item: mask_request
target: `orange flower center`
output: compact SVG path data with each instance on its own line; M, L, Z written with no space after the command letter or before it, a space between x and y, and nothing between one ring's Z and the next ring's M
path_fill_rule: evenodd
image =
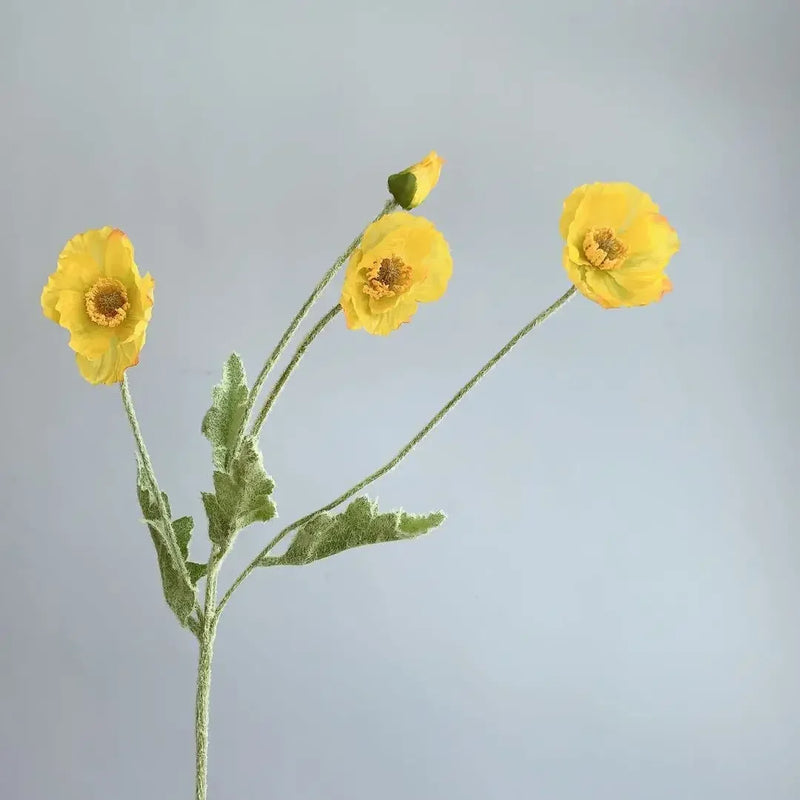
M102 326L113 328L121 324L124 320L130 305L125 287L119 280L101 277L95 283L85 294L85 303L88 316L95 323Z
M628 247L617 237L613 228L607 227L593 227L586 233L583 244L584 255L591 265L599 269L610 270L620 266L628 254Z
M411 287L412 267L404 263L399 257L393 255L389 258L384 258L380 262L376 261L366 275L367 280L363 287L364 293L376 299L393 296L407 291Z

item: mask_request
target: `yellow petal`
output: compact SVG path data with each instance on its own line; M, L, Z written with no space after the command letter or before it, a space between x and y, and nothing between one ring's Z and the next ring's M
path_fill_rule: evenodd
M630 295L627 305L634 306L644 306L661 300L663 296L672 290L672 285L670 279L665 274L661 273L659 277L655 278L649 283L634 287L629 285Z
M113 339L107 351L100 358L90 359L80 354L76 354L76 361L82 376L89 382L93 384L111 384L120 382L126 369L139 363L139 352L136 342L122 344Z
M78 292L70 291L65 291L60 293L57 305L57 311L60 317L60 324L69 330L71 335L69 345L74 351L91 359L98 358L105 353L114 334L112 330L106 327L97 325L90 320L86 312L84 295Z
M578 264L572 261L569 256L569 248L565 247L563 254L563 264L568 277L575 287L586 297L594 302L599 304L604 307L610 307L607 301L598 295L589 284L586 277L586 272L592 268L584 264Z
M59 255L56 270L50 275L41 295L41 304L44 315L55 322L59 323L59 314L57 308L60 293L64 291L72 291L84 293L88 290L100 275L100 267L87 247L84 234L80 234L68 241Z
M614 279L614 271L604 270L588 267L585 273L585 280L587 285L596 298L596 302L607 308L616 308L631 305L632 294Z
M59 265L64 261L73 264L80 260L86 263L93 263L97 275L102 274L107 240L113 229L109 225L99 229L89 230L75 236L67 243L59 257Z
M574 219L576 211L582 200L589 185L585 185L578 187L564 200L562 214L559 223L559 230L563 239L567 239L570 225Z
M43 289L40 300L43 313L48 318L57 323L60 323L60 315L57 307L60 296L64 289L60 287L61 282L58 273L53 273L49 278L47 283Z
M131 276L128 292L128 301L130 305L125 320L114 331L118 339L122 342L132 341L143 333L150 321L152 314L154 282L149 273L140 278L138 274Z
M417 184L412 203L412 208L420 205L427 197L438 182L444 161L435 151L431 151L422 161L410 168L411 173L416 177Z
M621 234L622 239L629 249L630 256L634 257L643 254L658 252L669 257L678 251L679 245L677 234L664 216L659 213L648 211L637 216L632 222L628 229Z
M363 320L364 328L370 333L376 335L387 335L395 330L403 324L408 322L416 312L417 308L417 302L405 296L402 302L398 303L395 307L381 314L369 316Z
M414 223L410 221L420 219L405 211L397 211L385 215L375 222L371 223L364 232L361 242L358 248L362 253L372 249L391 232L401 228L406 225Z
M356 311L355 305L352 298L348 295L343 293L341 300L341 305L344 313L347 326L350 330L360 329L362 326L359 316Z
M420 302L432 302L441 298L445 292L453 273L453 261L447 241L441 233L436 231L432 239L429 252L424 260L424 264L427 268L427 275L425 280L413 288L413 296Z
M132 285L134 276L138 277L138 270L135 264L133 246L125 233L118 229L112 229L106 239L103 260L103 273L106 277L120 280L128 289Z
M659 210L647 194L629 183L596 183L587 186L584 195L576 209L574 218L569 226L567 238L567 242L582 253L583 238L591 227L610 227L620 234L627 229L639 214Z

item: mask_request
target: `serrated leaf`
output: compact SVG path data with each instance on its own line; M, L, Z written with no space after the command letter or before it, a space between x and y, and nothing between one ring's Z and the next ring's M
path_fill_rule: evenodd
M166 602L175 613L182 625L185 625L194 608L196 579L190 576L192 583L188 582L182 571L176 565L167 542L172 536L176 542L184 560L188 557L188 546L194 521L189 517L183 517L171 522L168 516L164 518L152 487L141 462L137 458L137 496L155 548ZM166 512L170 514L169 503L166 494L162 492Z
M358 497L342 512L336 515L322 513L310 520L298 530L286 552L281 556L276 557L268 556L261 560L260 566L285 565L304 565L336 554L348 549L375 543L395 541L417 537L440 525L445 519L444 513L436 512L426 515L414 515L401 511L393 511L381 514L377 513L377 504L365 497Z
M248 436L243 439L241 447L228 471L216 470L213 475L215 493L203 493L202 498L209 521L209 536L215 544L224 545L238 531L257 521L265 522L275 516L276 508L271 496L275 484L264 469L262 456L255 440Z
M238 434L243 422L246 409L248 394L244 365L239 355L233 352L223 366L222 381L212 389L212 405L202 421L201 431L212 444L213 465L220 470L225 470L236 444Z

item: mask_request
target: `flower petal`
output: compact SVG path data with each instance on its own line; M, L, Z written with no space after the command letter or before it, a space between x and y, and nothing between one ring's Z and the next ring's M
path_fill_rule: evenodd
M82 376L89 382L93 384L111 384L120 382L126 369L137 364L139 359L139 351L136 343L120 343L114 338L107 350L100 358L90 359L80 354L76 354L76 361Z
M588 183L578 187L564 200L562 214L559 223L559 230L562 238L566 240L568 236L569 227L573 220L578 207L582 201L588 187Z
M407 296L405 296L402 302L398 303L395 307L383 313L376 315L372 315L363 320L364 328L370 333L376 335L387 335L395 330L403 324L408 322L417 311L417 302Z
M114 334L112 330L106 327L97 325L90 320L86 312L85 299L82 293L71 291L65 291L60 293L56 308L60 318L59 322L65 328L69 330L71 335L69 345L74 351L91 359L98 358L105 353Z
M642 254L655 253L663 254L667 259L676 253L679 249L679 242L677 234L664 216L656 212L646 212L638 216L621 236L630 251L630 257L635 257Z
M103 273L106 277L120 280L129 289L134 281L134 277L138 277L138 270L135 264L133 245L125 233L118 229L112 229L106 238L103 262Z
M59 324L59 314L57 307L60 293L64 291L72 291L84 294L92 285L100 275L100 267L89 250L86 240L86 234L81 234L68 241L59 255L56 269L49 277L40 299L44 315Z
M447 241L441 233L435 231L435 235L430 244L430 250L423 262L427 269L427 275L424 281L413 288L413 295L416 300L423 302L431 302L440 299L445 293L453 272L453 261Z
M74 265L80 261L86 264L93 264L95 272L91 282L102 273L105 257L106 243L109 235L113 230L109 225L99 229L90 230L75 236L66 244L59 257L59 267L64 262L70 265L73 270Z
M405 211L397 211L385 215L375 222L371 223L365 231L358 249L363 252L367 252L375 247L390 233L409 224L414 224L409 221L419 219L419 218Z

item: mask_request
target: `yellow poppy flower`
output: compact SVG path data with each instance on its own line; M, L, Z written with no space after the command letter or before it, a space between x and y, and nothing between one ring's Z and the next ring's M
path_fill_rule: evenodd
M414 208L423 202L438 182L444 161L435 151L431 151L422 161L398 173L391 175L388 179L388 189L395 200L403 209L410 209Z
M366 229L360 244L353 253L347 266L341 299L347 325L351 329L364 328L369 334L386 335L408 321L416 311L418 302L429 302L437 300L444 294L453 269L452 260L447 242L430 221L405 212L396 212L384 216Z
M125 369L138 363L139 353L145 343L146 329L152 313L154 281L149 274L141 277L134 259L133 245L121 230L105 227L98 230L89 230L72 238L59 255L57 269L50 276L41 296L41 304L45 316L70 331L69 345L76 353L76 361L82 376L92 384L121 382Z
M669 259L680 249L678 236L649 195L628 183L595 183L581 186L573 191L565 201L560 223L560 232L566 243L563 253L563 263L570 280L585 296L606 308L646 305L657 301L673 287L665 272Z

